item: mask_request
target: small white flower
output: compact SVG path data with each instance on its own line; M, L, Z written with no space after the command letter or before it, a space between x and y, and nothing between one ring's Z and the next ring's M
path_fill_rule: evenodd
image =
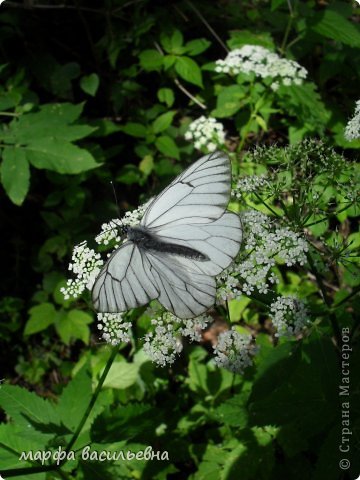
M360 138L360 100L356 101L356 106L353 118L349 120L345 128L344 137L349 141L355 140Z
M220 122L217 122L215 118L209 117L201 116L190 124L185 134L185 139L189 141L194 141L194 147L198 150L203 150L207 153L211 153L225 144L225 134L223 126Z
M245 368L252 365L252 357L257 353L259 348L254 345L251 335L247 335L241 334L235 330L227 330L219 335L217 344L213 347L215 355L215 363L219 366L227 369L235 373L242 373Z

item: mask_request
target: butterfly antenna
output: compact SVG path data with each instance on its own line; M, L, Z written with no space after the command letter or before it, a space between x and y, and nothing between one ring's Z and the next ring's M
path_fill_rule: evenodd
M115 200L117 211L118 216L119 220L121 218L119 205L118 202L117 196L115 188L113 181L110 181L110 183L112 187Z

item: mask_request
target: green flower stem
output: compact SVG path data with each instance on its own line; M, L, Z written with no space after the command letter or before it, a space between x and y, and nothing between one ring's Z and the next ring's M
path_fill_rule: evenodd
M332 303L330 298L327 293L326 289L321 276L317 270L314 263L310 253L307 253L307 258L311 271L315 277L318 285L322 294L323 299L329 310L328 314L331 325L338 345L340 345L341 341L341 333L335 316L333 312L331 311L332 307Z
M93 394L89 404L78 426L69 443L66 448L66 451L69 452L75 443L79 436L83 427L87 420L96 402L102 388L103 384L110 369L115 359L119 349L119 347L115 346L112 351L111 355L99 380L98 384L94 393Z
M352 292L348 294L348 295L338 302L333 305L332 308L333 310L337 308L345 303L360 292L360 285L358 285L358 286L354 288Z
M0 116L7 116L14 117L18 117L22 114L19 113L16 113L8 112L0 111Z
M256 117L257 114L264 102L267 93L265 92L263 96L258 100L257 101L251 112L248 120L244 128L244 134L243 134L240 142L238 147L237 148L237 152L241 152L243 148L247 138L249 131L251 123ZM250 95L251 97L251 93L250 91Z
M77 440L96 402L101 390L108 373L115 359L119 349L119 346L114 347L96 388L95 392L94 392L87 408L76 430L64 451L69 452ZM66 474L60 471L60 467L67 461L66 457L59 465L55 464L21 468L17 468L6 470L2 470L1 474L6 478L22 475L29 475L43 472L54 471L56 470L62 478L68 478Z

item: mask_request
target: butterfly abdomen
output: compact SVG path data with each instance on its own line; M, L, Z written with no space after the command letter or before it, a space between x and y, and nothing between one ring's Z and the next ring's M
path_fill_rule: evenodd
M159 251L157 252L172 254L200 261L205 261L210 260L208 256L192 248L174 243L163 242L156 237L143 227L130 227L127 232L127 237L140 248L147 250Z

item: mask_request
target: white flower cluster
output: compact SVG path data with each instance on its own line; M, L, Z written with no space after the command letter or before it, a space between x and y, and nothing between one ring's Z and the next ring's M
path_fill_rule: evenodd
M108 343L114 346L122 342L126 343L130 342L131 326L131 322L124 322L123 318L121 313L98 313L97 315L98 323L97 327L102 332L101 337Z
M301 236L287 228L279 227L272 223L269 217L255 210L250 210L243 213L242 218L244 230L244 245L240 257L227 269L217 277L218 288L217 295L219 301L224 301L233 298L239 298L242 292L249 296L255 291L266 294L274 283L278 283L278 279L271 270L279 262L284 262L288 267L297 264L303 265L306 261L307 243Z
M252 365L252 357L258 352L259 348L253 344L252 336L250 335L241 334L235 330L231 329L221 333L218 338L218 342L214 347L215 358L214 359L218 367L222 367L227 369L234 373L242 373L245 368Z
M194 147L198 150L204 150L206 154L214 151L225 144L225 135L223 125L214 118L210 117L201 116L190 124L185 134L185 139L189 141L194 141Z
M232 196L238 199L240 199L244 193L251 193L268 184L268 181L265 174L260 175L252 175L244 176L239 178L236 185L232 190Z
M72 259L73 263L70 263L68 268L76 275L76 279L69 279L67 282L67 286L60 289L66 300L70 298L77 298L86 288L91 289L100 270L103 264L100 254L95 252L94 250L87 247L87 242L83 241L73 249Z
M270 315L273 324L277 331L275 336L280 337L284 336L289 337L301 333L306 326L310 323L308 311L304 302L298 299L294 296L281 296L274 302L270 306L271 313Z
M176 333L174 324L170 323L166 323L160 318L151 320L152 325L156 325L154 332L150 332L145 335L144 351L150 358L154 362L159 365L164 367L165 365L174 363L177 354L181 352L183 348L180 338Z
M346 124L344 135L347 140L350 141L360 138L360 101L359 99L356 103L356 105L355 112L353 118Z
M110 244L110 242L114 241L114 248L118 247L121 241L121 235L118 234L126 231L126 227L131 227L137 225L140 221L143 216L146 209L149 203L148 201L146 204L140 206L136 209L132 211L127 211L122 219L116 218L111 220L107 223L104 223L101 227L101 232L95 237L95 241L99 244L105 245L106 246Z
M281 85L289 86L293 84L300 85L307 75L307 70L295 61L282 58L277 54L261 46L253 45L245 45L242 47L231 51L224 60L217 60L215 70L218 72L228 73L232 75L236 75L240 73L248 74L253 73L257 76L263 78L269 77L275 80L270 87L275 90Z
M160 305L158 309L149 307L145 313L152 318L151 322L155 327L155 332L145 335L145 344L144 349L151 359L156 363L162 366L173 363L175 359L176 354L181 352L182 348L181 337L187 337L192 342L201 340L201 332L213 321L212 317L204 314L191 319L181 319L170 312L164 310Z

